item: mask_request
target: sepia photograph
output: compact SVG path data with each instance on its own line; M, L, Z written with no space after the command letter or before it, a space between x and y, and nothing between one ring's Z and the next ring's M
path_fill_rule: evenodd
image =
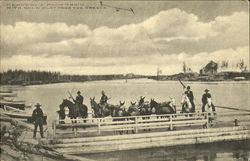
M249 44L249 0L115 0L96 1L80 0L2 0L0 14L0 126L0 161L125 161L250 161L250 67Z

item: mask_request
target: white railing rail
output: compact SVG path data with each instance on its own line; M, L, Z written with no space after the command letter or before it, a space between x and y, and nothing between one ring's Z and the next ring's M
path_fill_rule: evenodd
M133 130L134 133L138 133L139 130L146 129L168 128L173 131L174 127L184 126L201 125L207 128L212 124L211 119L214 119L216 117L226 117L231 116L232 120L236 116L249 116L250 112L226 112L222 113L214 114L207 112L199 112L197 113L182 113L174 114L152 115L137 116L117 117L95 118L86 118L82 119L82 118L63 120L54 120L52 125L53 131L53 136L56 137L58 127L59 128L73 128L73 133L74 131L75 136L79 133L79 129L77 132L77 128L85 128L83 132L97 132L98 135L101 135L101 132L110 131L118 131ZM237 120L234 119L235 125L237 124Z

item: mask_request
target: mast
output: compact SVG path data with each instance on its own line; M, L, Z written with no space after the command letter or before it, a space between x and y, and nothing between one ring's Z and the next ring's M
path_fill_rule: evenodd
M159 80L159 76L162 72L162 71L158 66L157 69L157 80Z

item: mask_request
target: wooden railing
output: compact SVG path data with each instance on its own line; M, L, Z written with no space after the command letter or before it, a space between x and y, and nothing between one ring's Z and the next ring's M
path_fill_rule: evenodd
M115 131L125 131L130 130L138 134L139 130L152 129L158 129L167 128L172 131L175 127L184 127L198 125L208 128L215 122L211 122L211 119L215 119L217 117L221 118L225 117L229 117L231 122L235 121L235 125L239 124L235 116L250 116L250 112L242 112L238 113L232 112L222 113L214 115L210 113L204 112L199 112L197 113L182 113L176 114L154 115L135 116L121 117L117 117L95 118L60 120L55 120L53 123L53 136L56 137L57 133L57 129L68 128L73 128L74 135L77 136L78 133L96 133L100 136L102 132ZM84 128L84 130L77 130L77 128ZM64 131L61 133L65 133L65 129Z

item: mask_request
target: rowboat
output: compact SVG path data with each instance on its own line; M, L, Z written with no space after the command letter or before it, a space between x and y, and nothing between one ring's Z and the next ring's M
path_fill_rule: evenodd
M1 93L0 91L0 97L4 98L5 97L16 97L18 95L15 93L9 93L5 92L7 93Z
M7 106L15 108L21 110L25 110L25 105L24 101L12 101L12 102L4 100L1 100L0 103L0 107Z
M12 118L21 119L21 120L25 120L29 123L32 123L33 122L32 115L31 111L29 112L22 110L17 109L10 106L4 105L2 109L1 107L1 113L6 115ZM45 114L44 119L44 123L45 125L47 121L47 117Z

